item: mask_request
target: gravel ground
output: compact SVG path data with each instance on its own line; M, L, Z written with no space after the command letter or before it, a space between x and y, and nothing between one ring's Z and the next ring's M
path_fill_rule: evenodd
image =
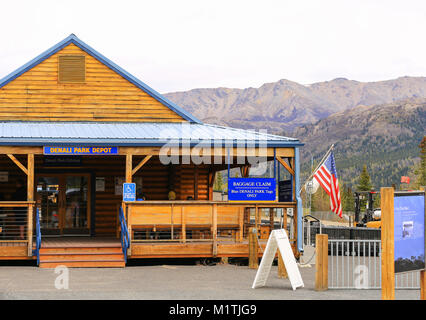
M62 299L172 299L204 300L215 299L221 300L292 299L339 300L343 299L368 300L381 299L381 290L330 290L323 292L314 292L315 266L300 268L305 287L292 290L288 279L281 279L277 277L277 267L273 266L266 287L255 289L251 288L256 272L246 266L226 265L219 264L214 266L194 265L174 265L132 266L124 268L99 268L95 269L85 268L69 269L69 289L55 289L55 280L58 276L53 269L41 269L36 267L22 266L0 266L0 299L33 299L37 300ZM396 290L396 299L419 299L419 290Z

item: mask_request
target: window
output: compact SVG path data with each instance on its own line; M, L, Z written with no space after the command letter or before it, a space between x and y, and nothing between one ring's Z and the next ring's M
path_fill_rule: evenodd
M80 83L85 82L85 56L69 55L64 56L59 56L58 74L58 78L59 82L64 83Z

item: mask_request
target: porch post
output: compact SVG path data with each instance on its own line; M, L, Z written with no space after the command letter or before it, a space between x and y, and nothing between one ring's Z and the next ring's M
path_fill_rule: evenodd
M294 176L295 182L295 192L297 205L296 209L297 219L297 248L299 252L303 252L303 240L302 236L303 226L302 224L303 214L302 200L300 196L300 165L299 148L295 146L295 178Z
M34 154L28 154L27 173L28 171L27 178L27 201L34 201ZM32 256L32 251L33 243L32 245L33 231L33 204L28 204L27 223L27 228L28 250L28 256Z
M126 154L126 165L125 178L125 182L127 183L131 183L132 181L132 154Z

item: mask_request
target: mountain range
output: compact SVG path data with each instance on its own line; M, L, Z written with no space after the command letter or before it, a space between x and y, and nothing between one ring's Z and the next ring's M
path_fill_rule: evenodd
M425 133L426 123L426 77L401 77L391 80L372 82L362 82L341 78L307 85L285 80L265 84L258 88L237 89L221 88L194 89L189 91L168 93L167 97L205 122L248 129L267 129L268 132L295 137L306 145L301 149L302 159L302 173L306 177L310 171L310 158L319 161L330 145L335 144L336 165L345 184L354 186L363 165L367 164L374 187L389 186L393 183L398 184L401 175L411 174L411 168L418 160L419 150L418 145Z
M166 93L167 97L205 122L243 128L266 129L272 133L292 132L296 128L306 124L315 122L337 112L344 111L362 105L368 106L392 102L413 97L426 97L426 77L402 77L392 80L373 82L362 82L340 78L328 81L305 85L283 79L273 83L267 83L258 88L235 89L223 88L194 89L190 91Z

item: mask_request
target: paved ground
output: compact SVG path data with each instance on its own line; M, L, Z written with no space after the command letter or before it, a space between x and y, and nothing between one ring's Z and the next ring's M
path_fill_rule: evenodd
M69 289L63 289L59 290L55 288L55 280L58 276L53 269L43 269L26 266L0 266L0 299L170 299L245 299L351 299L380 299L381 294L380 290L329 290L325 292L314 292L314 280L315 268L300 268L305 287L292 291L289 280L277 278L277 267L273 266L266 287L257 289L250 289L257 270L250 269L246 266L224 265L207 266L199 265L157 265L155 266L133 266L121 269L100 268L96 269L69 269ZM419 290L397 290L396 299L419 299Z

